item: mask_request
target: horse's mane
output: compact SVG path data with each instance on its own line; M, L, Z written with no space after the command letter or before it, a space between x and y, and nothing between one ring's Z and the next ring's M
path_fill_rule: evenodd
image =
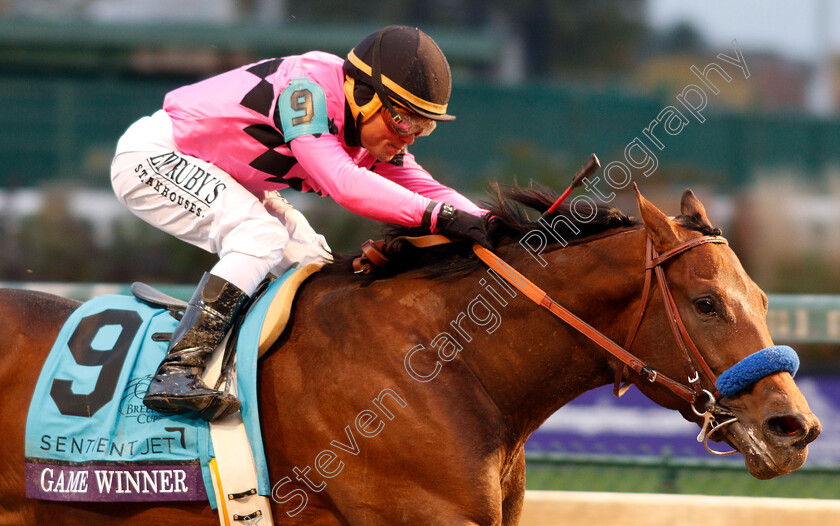
M524 208L531 208L541 216L559 196L550 189L536 185L525 186L492 184L493 192L490 200L480 204L491 212L485 217L492 217L488 225L489 241L495 248L517 242L529 232L542 227L535 219L531 219ZM386 267L374 270L369 276L380 278L411 270L422 270L424 274L437 277L460 275L478 268L479 264L471 249L471 242L457 242L430 248L418 249L409 243L399 241L390 245L388 255L390 263ZM550 224L555 217L562 215L579 231L573 231L565 221L556 225L556 232L568 241L584 238L611 229L639 224L614 207L598 206L591 221L578 221L571 213L567 203L563 203L551 214L543 218ZM428 234L428 230L418 227L390 226L383 238L388 242L402 236L419 236ZM333 264L325 266L322 272L336 273L352 272L352 262L359 254L347 255L335 255ZM582 201L577 204L578 214L587 216L593 214L588 204Z
M568 201L563 203L550 214L542 216L559 196L552 190L534 183L527 187L494 183L490 200L480 204L490 212L486 217L489 240L493 247L499 247L519 242L526 234L537 229L546 232L546 227L536 221L541 217L561 237L567 242L573 242L611 230L639 225L640 221L626 215L616 208L608 206L596 206L594 211L588 201L577 201L573 215ZM429 248L418 248L405 241L396 241L389 246L388 256L389 264L382 268L376 268L369 276L374 280L411 270L419 270L426 276L439 278L457 276L474 271L481 266L472 250L470 242L457 242ZM349 255L335 255L333 263L324 267L322 273L353 273L352 262L359 254ZM429 231L419 227L390 226L383 238L387 241L406 236L410 237L426 235ZM688 216L680 216L676 219L685 227L706 232L708 227ZM539 214L535 219L531 219L525 208L531 209ZM549 247L560 243L548 235ZM564 220L554 222L560 215Z

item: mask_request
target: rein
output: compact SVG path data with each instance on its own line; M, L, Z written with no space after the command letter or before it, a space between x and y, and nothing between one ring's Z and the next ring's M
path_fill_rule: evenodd
M709 452L719 456L733 454L738 451L719 452L710 448L707 442L714 432L738 420L729 410L716 403L716 398L721 396L715 387L713 392L703 388L700 375L694 364L698 363L704 374L715 385L717 377L699 351L685 328L668 285L663 266L665 262L687 251L704 244L729 244L723 236L707 235L691 239L661 254L657 253L650 238L646 242L645 277L639 311L623 348L554 300L545 292L491 251L477 244L472 249L482 261L539 306L543 307L581 333L625 365L617 369L614 393L619 397L629 386L619 387L625 373L628 368L649 382L659 384L688 403L695 414L704 419L698 439ZM655 370L629 351L643 319L652 282L652 274L655 274L662 294L670 327L681 352L683 365L689 386L677 381ZM697 401L704 396L709 397L703 412L696 408ZM716 416L730 417L718 424Z
M702 387L699 374L694 366L695 360L713 385L717 378L689 336L679 315L662 267L665 262L697 246L708 243L729 244L724 237L707 235L691 239L661 254L655 251L651 239L647 237L645 269L645 278L639 312L624 346L619 345L554 300L545 292L491 251L477 244L472 249L482 261L530 299L580 332L624 364L617 372L615 393L619 396L622 392L618 387L628 367L647 381L660 384L691 405L693 409L698 399L705 395L709 397L711 404L720 393L707 391ZM652 280L652 274L655 274L661 290L671 328L680 349L684 368L687 375L689 387L657 371L629 352L642 321L646 307ZM404 241L421 248L450 243L450 238L440 235L414 237L402 236L389 242L369 240L361 246L364 254L353 262L355 273L368 273L375 267L381 267L388 263L387 253L390 246L399 241Z
M650 237L646 238L645 275L640 308L623 347L612 340L554 300L545 292L494 253L478 244L473 244L473 251L484 263L536 304L546 309L599 346L623 364L616 372L614 393L620 397L630 385L619 386L629 368L648 382L660 385L689 404L693 412L704 420L697 438L711 454L730 455L738 451L719 452L710 448L707 441L718 430L738 420L733 413L715 401L722 396L716 386L718 378L697 348L684 325L669 287L663 266L666 262L698 246L706 244L729 244L723 236L705 235L689 240L660 254L656 252ZM631 348L642 322L652 287L653 274L659 285L671 330L680 350L682 362L688 381L687 385L662 374L630 352ZM368 273L375 267L383 266L388 263L387 253L390 246L397 242L407 242L417 247L429 247L453 242L448 238L440 235L414 237L402 236L387 242L370 240L363 244L363 255L352 262L356 273ZM712 391L705 389L696 365L712 383ZM703 397L707 398L703 411L697 410L697 404ZM724 421L718 423L717 417L726 417Z
M651 240L647 239L645 274L642 301L631 332L623 348L554 300L546 293L492 252L476 244L472 249L481 260L537 304L546 309L591 340L650 383L658 383L693 406L704 393L698 373L689 354L689 348L704 372L714 382L716 377L690 338L678 313L675 302L667 284L662 264L674 257L697 246L708 243L727 244L726 239L720 236L702 236L688 241L660 255L656 253ZM655 273L663 295L670 324L681 351L690 387L655 370L629 351L643 318L649 293L652 273ZM619 371L618 380L623 375Z
M618 386L628 368L650 382L660 384L691 405L698 416L704 416L695 409L696 402L705 395L710 399L707 405L714 405L715 398L720 396L716 388L712 393L702 387L699 374L694 365L695 361L714 385L717 378L688 334L678 312L662 267L665 262L689 250L706 243L729 244L724 237L707 235L691 239L661 254L656 252L649 236L646 245L645 278L640 308L624 346L619 345L554 300L546 293L494 253L475 243L472 249L482 261L535 303L546 309L594 342L625 365L617 371L615 393L620 396L621 392ZM680 350L689 385L681 383L655 370L629 351L643 319L652 282L652 274L655 274L661 290L671 328ZM368 273L375 267L381 267L388 263L387 253L390 246L399 241L404 241L418 247L429 247L452 242L447 237L439 235L414 237L402 236L389 242L368 240L362 247L363 255L354 261L354 270L358 273Z

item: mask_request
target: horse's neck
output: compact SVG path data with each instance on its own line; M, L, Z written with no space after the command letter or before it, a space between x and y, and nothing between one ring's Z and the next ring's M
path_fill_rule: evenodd
M473 352L461 353L463 358L506 419L514 435L528 435L555 411L584 392L614 380L614 371L602 349L541 307L520 295L504 306L496 302L500 322L493 334L481 334L481 341L471 342ZM501 257L549 294L553 299L620 344L629 332L642 284L644 233L606 237L590 243L567 247L552 254L546 267L542 268L532 257L518 250L511 250ZM485 284L487 302L494 295Z

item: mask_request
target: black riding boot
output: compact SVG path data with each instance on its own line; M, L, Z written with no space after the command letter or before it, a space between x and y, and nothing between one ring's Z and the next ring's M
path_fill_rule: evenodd
M149 408L164 413L199 412L206 421L233 413L239 409L240 403L233 395L208 388L200 379L210 354L224 338L236 314L248 300L248 296L236 286L219 277L205 273L186 309L183 317L172 336L167 354L151 382L143 403Z

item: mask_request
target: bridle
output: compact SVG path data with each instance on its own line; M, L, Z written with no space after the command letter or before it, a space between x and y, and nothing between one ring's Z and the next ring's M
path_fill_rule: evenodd
M730 455L738 451L721 452L712 449L707 442L714 433L738 420L734 413L717 402L720 394L715 386L717 377L690 337L681 318L668 284L663 264L692 249L705 244L729 244L724 237L717 235L704 235L686 241L660 254L656 252L650 237L646 237L645 275L640 306L633 325L623 347L619 345L557 302L527 278L494 253L478 244L473 244L473 250L480 259L497 274L538 305L546 309L603 349L623 364L617 368L614 392L619 397L630 385L620 386L628 370L632 371L648 382L658 384L688 403L695 415L704 420L697 438L711 454ZM687 379L687 385L662 374L630 352L644 316L652 286L654 274L662 295L669 323L681 354L682 363ZM418 247L429 247L453 241L441 235L415 237L403 236L387 242L370 240L362 245L363 255L352 262L356 273L367 273L388 263L387 253L390 245L404 241ZM698 367L712 383L711 390L704 388ZM705 399L705 404L701 411L696 405ZM638 231L633 229L619 232L613 235Z
M630 386L619 387L628 370L632 371L648 382L660 385L688 403L695 414L704 419L697 441L702 442L708 451L717 455L731 455L738 451L721 452L712 450L708 444L709 438L718 430L738 420L733 413L715 401L720 395L714 386L717 377L690 337L680 316L663 268L664 263L698 246L706 244L729 244L724 237L717 235L704 235L689 240L661 254L657 253L649 236L646 241L645 275L640 306L633 325L623 347L619 345L561 305L520 273L491 251L477 244L473 246L474 253L488 266L527 297L571 326L622 363L617 369L614 392L618 397ZM652 368L630 352L646 310L654 273L662 295L668 320L679 349L688 385L673 379ZM711 390L704 388L698 367L712 383ZM697 403L705 399L703 410L698 410ZM720 423L718 417L727 417Z

